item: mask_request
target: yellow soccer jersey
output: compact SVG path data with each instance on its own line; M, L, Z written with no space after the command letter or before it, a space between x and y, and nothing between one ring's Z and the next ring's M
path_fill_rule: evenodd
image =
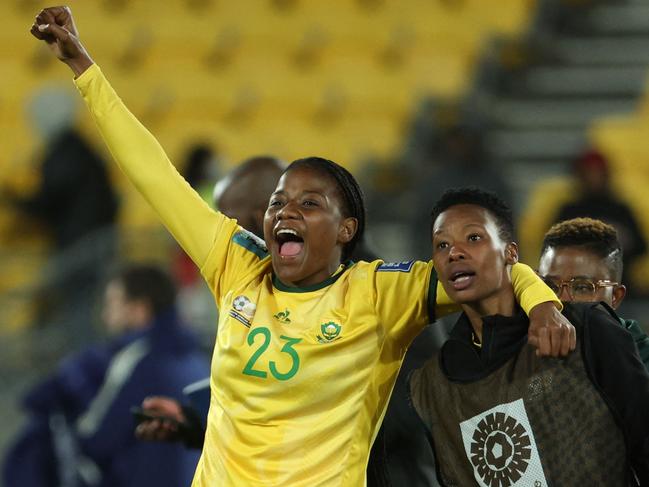
M327 486L363 486L369 450L383 415L407 345L429 321L428 291L432 267L429 263L417 262L390 264L360 262L341 269L327 281L307 289L288 288L273 280L269 258L264 256L264 244L223 217L222 229L202 272L215 293L220 311L218 336L213 358L211 384L212 398L204 450L194 481L195 486L214 485L213 479L219 479L218 485Z
M125 107L97 66L93 65L75 81L102 135L119 166L159 214L161 220L201 270L216 299L221 314L219 331L212 362L211 401L205 444L193 485L197 487L292 486L363 486L369 449L385 410L403 355L411 340L432 317L431 303L437 301L437 312L444 315L450 303L439 285L436 298L430 287L435 281L431 263L413 262L390 264L361 262L342 268L323 284L306 289L287 288L273 279L271 263L261 242L237 226L235 222L210 209L177 172L156 140ZM525 311L544 301L557 301L555 294L526 266L518 264L511 271L515 291Z

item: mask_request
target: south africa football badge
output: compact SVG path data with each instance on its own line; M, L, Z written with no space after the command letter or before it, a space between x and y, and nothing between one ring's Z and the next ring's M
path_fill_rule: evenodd
M317 337L318 342L323 343L329 343L340 338L340 335L342 327L338 324L333 321L329 321L320 325L321 334L318 334Z

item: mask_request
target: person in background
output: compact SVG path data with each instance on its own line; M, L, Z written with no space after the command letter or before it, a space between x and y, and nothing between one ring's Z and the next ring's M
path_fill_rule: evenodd
M60 89L47 88L40 91L30 102L28 110L32 124L44 142L44 153L38 167L39 183L32 194L20 194L10 187L0 188L0 198L21 214L41 222L51 236L53 246L37 299L37 326L55 322L73 326L79 323L87 323L91 318L91 308L85 303L93 303L100 290L105 262L114 256L115 240L113 228L117 220L119 204L104 159L75 126L79 104L66 92ZM93 339L82 325L75 329L75 335Z
M594 150L590 150L580 155L574 162L573 170L578 186L579 194L575 199L563 205L558 211L554 221L559 222L581 217L588 217L604 221L615 228L624 254L624 269L625 275L630 276L629 271L633 266L635 260L646 253L647 247L646 238L631 207L616 194L611 183L610 164L604 155Z
M270 196L274 190L282 173L287 167L286 163L272 156L255 156L244 161L223 178L217 182L213 189L213 196L214 206L224 214L234 219L244 228L263 240L263 220Z
M52 375L33 388L22 403L30 416L28 424L7 455L3 470L4 485L8 487L32 487L69 485L111 487L150 485L174 487L190 484L199 455L172 444L144 444L136 440L133 433L136 424L129 410L155 391L180 400L184 386L208 374L209 366L192 333L179 321L175 308L175 286L166 274L155 266L133 264L125 267L113 275L105 289L102 317L108 333L112 336L108 343L90 347L64 361Z
M219 174L219 161L217 153L211 145L206 143L197 143L190 146L187 153L185 166L181 172L186 181L207 201L209 201L214 183L218 178Z
M516 303L510 274L519 257L515 241L511 211L496 195L473 188L464 188L444 193L432 211L433 260L440 280L448 294L461 305L463 311L442 350L410 377L410 388L413 406L431 432L440 484L449 486L544 485L578 486L587 485L625 486L649 483L649 376L641 361L631 336L620 324L612 310L596 303L573 303L565 305L564 312L576 328L578 352L561 359L541 358L527 343L528 319Z
M63 252L94 233L112 226L116 220L118 208L118 200L111 183L106 164L100 154L75 127L79 103L66 91L59 89L47 88L35 94L28 107L28 112L36 133L43 139L45 150L39 166L40 177L38 186L32 194L21 195L7 187L2 188L3 197L20 211L41 221L51 232L55 250Z
M181 172L187 182L201 197L205 201L211 204L212 192L214 181L218 178L219 164L216 151L209 143L195 143L189 147L186 156L186 161ZM173 277L179 285L181 294L193 294L201 283L200 273L188 255L180 247L176 247L172 260Z
M563 302L603 302L617 311L626 294L626 288L623 283L623 252L615 228L599 220L588 218L577 218L558 223L551 227L545 235L538 270L539 274L550 288L554 290ZM649 338L635 320L620 320L633 337L645 367L649 370Z

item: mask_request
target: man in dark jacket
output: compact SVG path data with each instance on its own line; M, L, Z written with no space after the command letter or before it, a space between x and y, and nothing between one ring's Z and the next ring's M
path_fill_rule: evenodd
M4 467L3 477L6 487L75 486L127 487L149 485L176 487L190 484L199 454L185 450L180 445L140 443L134 436L135 421L129 410L155 391L177 399L182 397L182 388L187 384L205 376L209 369L206 359L200 352L192 333L181 324L175 310L175 287L165 273L152 266L134 265L122 270L112 278L106 288L103 318L108 330L117 337L106 345L94 347L66 360L55 373L32 390L24 403L31 415L31 421L8 455Z
M649 485L649 376L641 361L631 335L619 324L612 310L595 303L566 305L564 312L576 328L578 352L563 358L539 358L527 341L528 319L516 305L510 275L511 266L518 260L518 250L513 238L511 210L494 195L471 188L446 192L433 210L433 258L440 281L451 298L461 305L463 311L442 350L411 376L410 389L413 406L430 431L435 452L439 480L442 485L518 486Z

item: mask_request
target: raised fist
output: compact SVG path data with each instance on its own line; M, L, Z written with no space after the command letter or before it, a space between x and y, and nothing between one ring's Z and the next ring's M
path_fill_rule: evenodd
M45 42L59 60L69 65L77 75L84 71L93 63L91 59L82 45L79 40L77 30L70 9L64 5L57 7L49 7L42 10L37 16L30 30L33 36Z

